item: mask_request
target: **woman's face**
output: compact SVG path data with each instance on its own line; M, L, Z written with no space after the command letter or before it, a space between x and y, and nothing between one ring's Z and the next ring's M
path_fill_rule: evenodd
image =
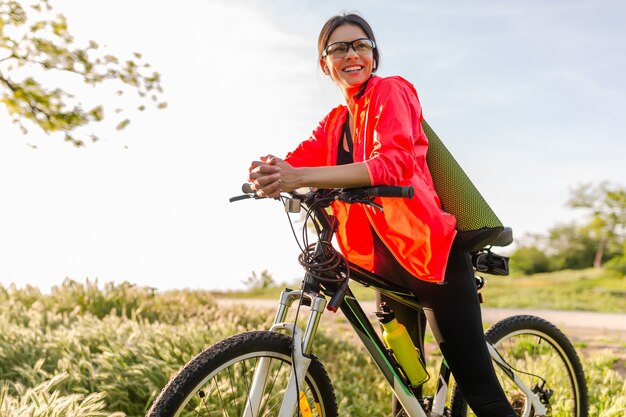
M338 57L330 55L320 59L320 63L322 70L334 80L342 90L346 98L351 97L358 92L360 87L370 78L375 64L373 57L373 50L358 53L350 46L346 55L342 57ZM332 33L328 41L327 46L337 42L351 42L358 39L367 39L367 35L359 26L351 24L345 24L336 28Z

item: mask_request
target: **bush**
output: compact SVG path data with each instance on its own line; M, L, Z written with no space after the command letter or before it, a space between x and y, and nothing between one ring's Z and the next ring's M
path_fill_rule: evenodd
M605 268L609 270L614 271L622 275L622 276L626 276L626 256L619 256L611 259L604 264Z
M550 272L550 259L543 251L535 247L521 247L514 251L510 259L510 267L512 272L524 275L529 275L537 273Z
M183 291L160 293L133 286L112 287L101 290L91 284L64 283L53 294L44 295L31 286L23 290L0 288L0 388L0 417L30 416L39 417L72 416L77 417L102 417L143 416L158 392L184 363L207 346L234 334L253 329L268 329L273 317L273 311L241 305L229 308L217 308L207 300L207 294L202 291ZM391 392L363 348L350 342L335 328L322 328L315 342L315 352L323 362L334 384L342 415L375 417L389 415ZM592 404L592 415L611 417L623 412L626 385L619 371L623 363L612 354L596 355L585 363ZM433 352L428 352L428 367L433 377L436 373ZM426 384L431 392L435 389L436 377ZM106 309L109 313L99 318Z

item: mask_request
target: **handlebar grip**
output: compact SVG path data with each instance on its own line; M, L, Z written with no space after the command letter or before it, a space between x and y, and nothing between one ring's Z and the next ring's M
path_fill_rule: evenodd
M414 190L413 186L377 186L368 188L368 195L372 197L393 197L412 198L414 194Z
M245 195L237 196L229 198L229 202L233 202L240 201L240 200L252 198L252 196L248 194L243 194Z
M246 194L254 194L257 192L252 188L252 184L248 183L244 183L241 188L242 192Z

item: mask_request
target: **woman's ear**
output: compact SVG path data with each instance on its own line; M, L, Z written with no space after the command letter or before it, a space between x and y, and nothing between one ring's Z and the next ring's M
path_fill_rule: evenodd
M320 66L322 70L326 75L330 75L330 71L329 71L328 67L325 62L324 59L320 59Z

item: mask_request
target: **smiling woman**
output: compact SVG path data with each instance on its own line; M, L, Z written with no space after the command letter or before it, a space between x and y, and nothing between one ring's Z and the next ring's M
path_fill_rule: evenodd
M412 291L421 301L425 313L412 309L390 298L379 296L378 301L384 301L394 309L399 320L409 329L414 343L423 352L425 314L457 383L471 407L479 417L516 417L498 382L484 340L482 321L470 258L460 247L454 246L456 218L442 209L426 160L428 140L422 128L422 113L415 87L399 76L382 78L373 75L380 63L380 56L372 29L365 19L355 13L333 16L323 26L318 39L319 65L323 72L333 80L342 93L346 103L335 108L322 121L309 139L303 142L283 159L268 155L250 165L248 178L259 196L273 197L304 187L327 188L346 188L376 185L413 186L415 198L397 199L381 197L375 200L383 210L360 204L333 203L333 212L338 222L337 243L347 260ZM399 415L400 407L396 399L392 415Z
M171 1L135 0L49 1L65 17L79 45L93 38L117 56L130 56L137 50L162 74L167 110L131 114L132 123L122 132L103 125L102 141L87 149L76 149L33 129L24 137L5 112L0 113L0 281L5 284L56 286L67 276L77 279L98 277L102 282L123 280L164 289L185 287L227 290L240 288L252 271L268 270L278 282L294 282L303 276L291 235L284 230L285 218L271 203L230 205L227 198L238 192L247 161L272 148L276 155L285 155L329 109L346 100L337 86L320 70L317 37L322 23L337 10L332 1L260 2L252 0L188 0L173 8ZM469 5L459 0L431 3L400 0L396 2L365 1L357 4L375 30L374 57L377 77L397 72L418 86L426 117L498 214L522 236L527 232L542 233L558 222L575 220L577 213L565 207L569 188L579 183L626 178L626 142L621 121L626 109L626 84L623 76L626 51L624 19L626 2L544 2L528 5L510 0ZM266 229L279 231L261 247L249 237L259 218L266 219ZM101 103L103 96L86 86L88 97ZM383 52L384 66L375 55Z

